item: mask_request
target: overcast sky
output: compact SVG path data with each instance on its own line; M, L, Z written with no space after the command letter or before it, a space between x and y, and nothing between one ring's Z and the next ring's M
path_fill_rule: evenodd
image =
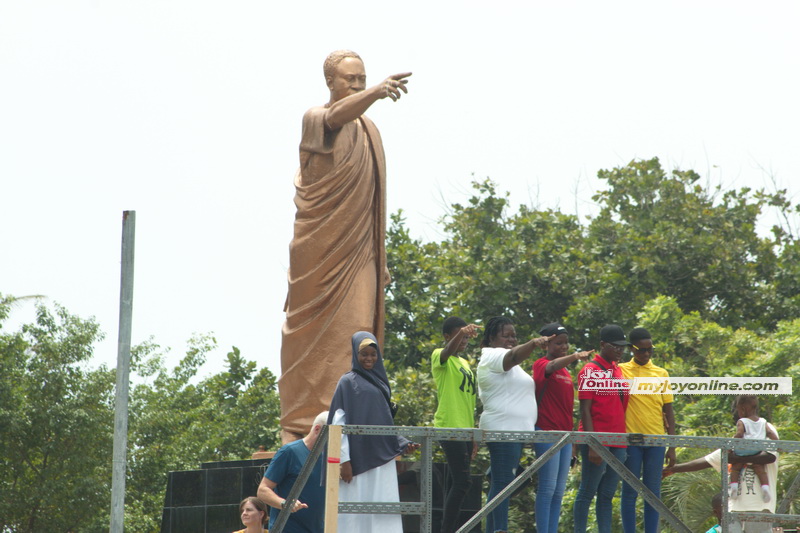
M0 292L17 296L42 294L84 317L95 316L108 336L96 349L96 362L115 367L122 211L137 211L133 343L153 337L159 345L172 347L170 365L178 359L193 332L214 332L221 348L210 357L204 372L218 372L231 345L279 375L280 332L294 211L292 178L297 168L301 118L307 108L328 101L321 65L329 51L349 47L364 58L369 86L396 72L413 71L408 94L398 102L379 101L368 112L381 131L387 156L389 212L404 209L414 236L435 240L445 203L466 199L472 177L492 177L514 200L586 216L597 212L590 196L602 186L596 171L658 155L666 168L696 169L709 183L772 188L772 177L798 201L800 189L800 5L796 2L690 1L652 2L300 2L164 0L26 1L0 0ZM32 320L32 307L24 304L14 310L14 321Z

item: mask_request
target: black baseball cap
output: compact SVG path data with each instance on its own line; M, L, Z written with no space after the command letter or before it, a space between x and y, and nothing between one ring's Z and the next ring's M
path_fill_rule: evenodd
M543 336L547 336L563 334L567 334L567 331L565 327L558 323L551 323L547 324L541 328L539 333Z
M632 344L636 344L639 341L645 339L652 339L652 337L648 330L642 327L637 327L629 332L629 339Z
M626 338L623 330L620 326L611 324L603 327L600 332L600 339L601 341L619 346L629 346L630 344Z

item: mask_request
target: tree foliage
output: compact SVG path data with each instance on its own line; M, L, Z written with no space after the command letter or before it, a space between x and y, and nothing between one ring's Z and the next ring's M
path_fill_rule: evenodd
M479 322L493 315L510 315L528 333L544 323L560 319L568 309L572 296L586 286L589 262L580 245L581 227L576 217L550 210L538 211L524 207L514 215L508 215L509 196L498 196L494 183L487 181L472 183L476 193L466 205L454 204L443 222L448 239L435 243L423 243L412 238L403 226L402 213L394 215L387 236L387 248L393 280L387 295L386 356L406 365L418 365L441 339L440 324L446 316L457 315L471 322Z
M0 531L34 532L49 529L60 531L77 531L91 517L103 512L110 502L110 492L113 416L112 400L114 376L104 368L92 370L84 367L91 354L91 345L101 337L98 326L93 320L81 320L57 305L53 311L39 305L34 323L24 325L19 331L0 335L0 481ZM8 316L8 307L0 305L0 320Z
M645 302L660 294L674 297L683 310L699 312L703 317L731 327L747 326L756 329L772 329L788 309L773 297L781 241L774 236L762 237L756 232L758 218L767 207L781 207L784 200L782 193L768 194L746 188L724 191L719 187L708 190L698 184L700 177L695 172L674 170L667 176L656 159L645 161L633 161L627 166L599 172L598 176L607 182L609 188L594 195L601 208L600 213L587 227L587 242L596 263L594 282L583 298L576 299L568 315L583 326L596 328L609 318L629 324L635 313Z
M190 340L186 355L174 369L168 371L163 364L163 356L156 345L146 344L137 348L135 369L143 381L132 389L129 462L131 472L128 490L135 507L126 519L126 531L145 533L159 528L167 473L171 471L197 468L200 462L244 459L261 446L275 450L279 444L279 401L276 390L276 378L266 367L256 372L256 364L243 358L236 346L226 356L227 370L197 382L197 374L210 352L216 348L216 341L211 336L197 336Z
M34 323L24 325L17 331L0 333L0 531L33 532L48 530L76 532L107 532L109 521L113 428L115 372L104 367L89 369L87 363L92 356L93 344L102 336L95 321L80 319L56 304L54 311L39 304ZM130 392L128 470L126 486L126 531L148 533L159 530L168 471L197 468L200 462L248 458L260 445L274 450L279 444L279 405L275 377L267 368L257 369L254 362L246 360L235 346L226 356L225 371L199 380L198 371L217 344L211 336L197 336L190 342L185 356L174 369L166 370L159 347L149 342L132 349L133 386ZM8 315L13 298L0 298L0 328Z
M576 217L548 209L536 209L524 205L512 213L508 194L500 194L492 181L473 182L474 193L465 204L454 203L441 221L444 239L428 243L411 237L400 212L393 216L386 240L393 280L387 291L386 356L407 365L418 365L439 341L438 327L444 317L454 314L473 322L504 313L515 320L519 334L532 335L546 322L561 320L571 332L573 342L583 347L595 346L599 329L606 323L617 323L626 328L635 326L637 310L659 294L675 298L680 308L723 326L744 327L763 332L773 330L780 319L798 315L800 298L799 243L789 231L776 226L767 237L757 233L759 220L769 209L786 218L794 213L783 191L705 189L699 183L699 176L692 170L665 172L656 158L597 173L608 186L594 196L600 212L584 224Z

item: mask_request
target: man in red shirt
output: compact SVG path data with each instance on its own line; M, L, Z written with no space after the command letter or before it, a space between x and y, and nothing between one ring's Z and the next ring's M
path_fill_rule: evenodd
M617 365L629 343L621 327L617 325L607 325L600 330L600 354L582 368L578 376L580 409L579 431L625 433L625 411L628 399L628 388L623 386L623 375ZM607 465L597 453L586 445L580 445L580 452L582 460L581 482L574 504L574 532L579 533L586 531L589 509L592 500L597 494L596 511L598 533L611 533L612 500L617 489L619 474ZM619 460L624 463L626 458L626 447L617 445L606 445L607 449Z

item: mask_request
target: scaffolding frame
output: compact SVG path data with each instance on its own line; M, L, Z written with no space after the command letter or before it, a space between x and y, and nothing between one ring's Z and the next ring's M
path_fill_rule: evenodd
M605 445L675 447L721 449L721 465L728 464L728 455L742 440L732 438L670 435L652 435L570 431L490 431L478 429L468 429L398 426L345 426L324 426L288 497L287 503L274 524L271 533L281 533L292 509L329 439L332 445L327 458L325 533L337 533L337 513L358 513L420 515L420 532L430 533L432 526L432 465L434 441L515 442L530 445L534 443L555 443L497 495L489 501L459 529L457 533L466 533L479 524L481 520L526 481L567 443L588 445L651 505L659 511L660 516L678 532L691 533L688 527L621 462L606 449ZM354 435L398 435L421 443L420 502L338 502L339 460L341 434ZM722 532L727 533L734 521L765 522L800 525L800 515L786 514L800 487L800 473L796 476L774 513L756 512L728 512L728 469L723 467L720 471L723 500ZM800 453L800 441L749 440L747 444L766 452L787 453Z

